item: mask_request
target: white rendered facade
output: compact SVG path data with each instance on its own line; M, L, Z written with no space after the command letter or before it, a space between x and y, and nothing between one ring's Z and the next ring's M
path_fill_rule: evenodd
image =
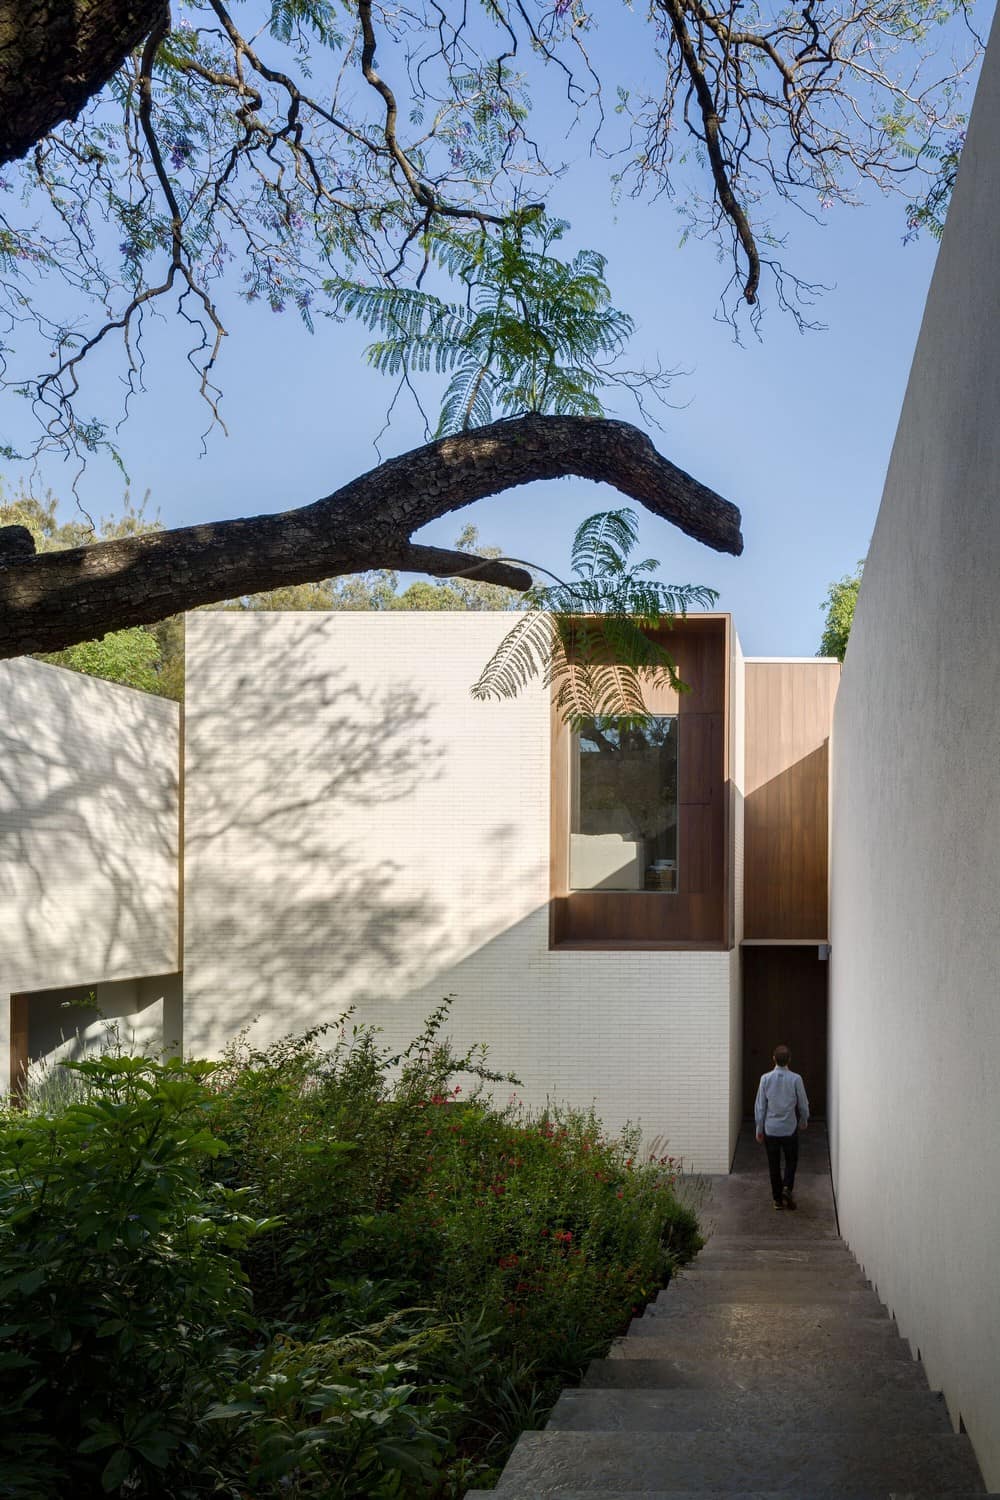
M0 995L8 1002L0 1005L0 1089L8 1085L10 996L68 988L76 999L113 981L118 987L104 993L104 1014L120 1018L124 1038L159 1035L175 1041L179 1027L178 940L178 857L179 710L176 704L28 659L0 663ZM43 1045L55 1038L56 1021L45 1011Z
M1000 107L1000 58L995 37L988 52L916 352L848 650L834 725L831 1010L831 1145L841 1229L946 1399L954 1422L964 1421L990 1490L1000 1489L1000 1302L996 1272L1000 1230L1000 1002L997 995L1000 958L1000 696L996 690L1000 635L996 606L1000 561L1000 279L997 268Z
M739 1012L738 964L732 951L570 951L549 949L551 718L549 695L536 685L513 702L478 704L468 695L470 686L511 622L497 614L200 614L188 618L185 839L185 1047L210 1055L256 1017L254 1036L271 1037L339 1017L352 1004L358 1019L380 1025L391 1042L410 1040L442 997L455 995L450 1029L458 1045L489 1041L493 1065L524 1080L520 1096L534 1106L551 1099L593 1104L611 1129L630 1119L697 1170L727 1171L735 1142Z

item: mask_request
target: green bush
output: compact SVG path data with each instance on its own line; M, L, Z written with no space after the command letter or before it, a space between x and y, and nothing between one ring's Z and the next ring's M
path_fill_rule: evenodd
M211 1398L205 1375L224 1355L233 1331L250 1326L250 1295L238 1255L255 1227L237 1195L210 1181L210 1166L222 1147L209 1125L217 1102L206 1086L212 1065L114 1057L68 1065L84 1086L82 1099L50 1117L8 1115L0 1132L0 1380L0 1494L27 1495L108 1492L146 1482L163 1493L164 1473L178 1461L194 1421Z
M322 1029L259 1052L239 1041L219 1065L112 1058L72 1065L83 1097L49 1113L0 1120L0 1319L6 1326L0 1365L0 1495L315 1495L334 1500L410 1496L457 1496L496 1473L521 1429L539 1425L553 1399L700 1243L694 1216L675 1198L670 1160L639 1162L634 1132L609 1141L590 1112L554 1109L536 1116L488 1101L482 1086L502 1081L479 1052L457 1057L441 1036L445 1006L406 1053L393 1056L370 1030L339 1031L328 1048Z

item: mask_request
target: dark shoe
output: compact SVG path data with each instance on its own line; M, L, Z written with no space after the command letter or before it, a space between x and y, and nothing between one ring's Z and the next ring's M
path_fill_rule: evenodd
M775 1210L783 1210L786 1206L784 1202L780 1200L775 1200L772 1205Z
M788 1209L793 1210L797 1209L797 1205L791 1189L785 1187L784 1192L784 1206Z

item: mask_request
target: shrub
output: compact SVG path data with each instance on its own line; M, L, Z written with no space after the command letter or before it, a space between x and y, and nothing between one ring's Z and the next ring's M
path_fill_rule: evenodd
M207 1170L221 1147L209 1126L217 1099L206 1087L212 1065L114 1057L67 1065L84 1086L83 1097L52 1116L5 1116L0 1127L0 1318L5 1332L0 1362L0 1493L26 1495L88 1493L97 1475L105 1492L157 1476L176 1463L193 1421L208 1400L207 1374L223 1355L226 1331L249 1324L250 1296L238 1256L254 1227L235 1194L209 1181Z
M0 1320L7 1325L0 1363L0 1495L321 1496L326 1500L462 1495L469 1484L490 1481L521 1429L540 1424L561 1384L575 1379L643 1301L698 1247L697 1223L673 1194L674 1168L668 1160L639 1162L634 1131L610 1141L591 1112L553 1109L537 1115L488 1101L482 1086L500 1080L479 1051L457 1056L441 1037L445 1005L406 1053L393 1055L370 1030L342 1028L327 1047L323 1029L261 1051L238 1042L220 1065L112 1057L69 1066L75 1087L48 1111L0 1118Z
M461 1405L451 1424L455 1453L497 1466L522 1427L538 1423L563 1383L574 1380L637 1310L700 1245L696 1217L674 1195L676 1167L668 1158L640 1163L638 1131L608 1140L592 1112L558 1108L531 1116L512 1099L499 1109L481 1093L484 1082L510 1081L486 1070L481 1052L457 1056L439 1036L447 1008L442 1006L407 1053L394 1056L369 1029L342 1030L329 1050L318 1032L257 1053L238 1043L223 1063L219 1122L230 1148L222 1168L230 1186L251 1192L255 1212L281 1222L247 1247L245 1263L259 1313L281 1326L300 1324L335 1335L419 1302L454 1320L448 1343L420 1356L418 1380L448 1389Z

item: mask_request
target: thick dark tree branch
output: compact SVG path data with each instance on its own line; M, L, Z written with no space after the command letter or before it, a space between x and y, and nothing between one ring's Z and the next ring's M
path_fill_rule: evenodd
M167 0L49 0L26 11L24 0L0 0L0 165L16 160L63 121L72 119L124 63L132 50L167 16Z
M413 569L441 576L467 576L517 589L527 588L531 578L519 567L410 543L411 534L428 522L480 499L532 481L572 476L608 484L717 551L742 552L739 510L660 455L647 436L629 424L608 419L534 415L490 425L443 439L386 462L325 498L298 510L148 534L21 560L9 557L0 570L0 658L54 650L131 625L146 624L196 606L242 595L374 568Z

